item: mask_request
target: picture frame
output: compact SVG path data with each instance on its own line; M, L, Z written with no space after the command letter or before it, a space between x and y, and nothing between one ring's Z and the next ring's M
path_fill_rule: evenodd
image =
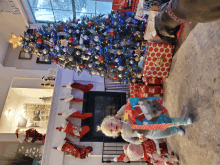
M39 64L51 64L51 60L47 61L49 62L43 60L42 58L37 57L36 63Z
M30 60L32 59L32 54L28 53L29 52L20 51L19 58L19 59Z

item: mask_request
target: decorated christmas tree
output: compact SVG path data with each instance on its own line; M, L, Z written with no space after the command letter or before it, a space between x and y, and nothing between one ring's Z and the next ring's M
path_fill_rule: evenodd
M127 15L124 12L114 13L109 14L108 18L104 18L102 14L93 18L83 17L79 20L74 19L73 21L61 22L50 24L39 29L28 29L22 42L24 51L34 54L46 61L51 60L62 68L67 68L71 70L77 70L79 74L84 69L88 71L91 75L96 74L112 80L117 80L124 83L133 82L141 78L141 70L138 66L138 62L140 61L140 57L144 55L145 43L143 40L143 35L145 28L144 23L134 19L133 15Z

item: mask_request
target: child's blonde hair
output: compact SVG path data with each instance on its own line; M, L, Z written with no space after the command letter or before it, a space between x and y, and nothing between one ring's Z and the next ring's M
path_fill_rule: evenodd
M97 131L102 131L106 136L115 138L119 136L119 133L111 132L108 126L108 124L109 124L111 120L115 120L114 116L106 116L103 120L101 124L101 126L97 126Z

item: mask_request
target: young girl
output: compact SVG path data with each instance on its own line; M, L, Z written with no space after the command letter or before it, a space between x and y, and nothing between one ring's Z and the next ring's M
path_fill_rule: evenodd
M140 144L147 139L159 139L169 137L174 135L179 134L183 137L185 135L185 131L177 127L176 126L193 124L191 118L186 119L181 117L175 118L171 118L172 122L171 126L164 130L139 130L131 129L130 125L127 123L123 121L122 116L125 110L125 105L117 112L116 116L108 116L104 118L100 127L99 125L97 131L102 131L106 136L115 138L116 137L121 133L122 138L126 141L135 144Z

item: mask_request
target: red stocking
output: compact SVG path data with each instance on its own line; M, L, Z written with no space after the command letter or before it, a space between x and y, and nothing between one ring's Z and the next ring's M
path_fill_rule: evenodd
M74 137L81 138L88 132L90 131L90 127L88 126L78 127L72 124L68 121L67 122L63 127L57 127L56 129L70 134Z
M84 159L89 156L87 155L90 154L93 150L94 149L90 146L82 148L80 148L77 146L71 143L69 139L66 138L62 143L60 146L56 147L53 148L66 153L71 152L72 155L81 159Z
M66 111L63 113L58 113L58 115L60 115L64 117L65 118L71 117L76 118L83 119L81 120L92 117L93 114L91 113L81 113L73 108L71 109L70 109Z
M77 83L73 83L69 86L70 85L64 86L62 87L68 87L68 89L71 85L71 88L79 89L80 90L84 92L84 93L88 93L93 87L93 84L81 85L83 84Z
M159 143L159 147L161 148L161 154L163 155L168 153L167 145L166 142L162 142L164 143Z

